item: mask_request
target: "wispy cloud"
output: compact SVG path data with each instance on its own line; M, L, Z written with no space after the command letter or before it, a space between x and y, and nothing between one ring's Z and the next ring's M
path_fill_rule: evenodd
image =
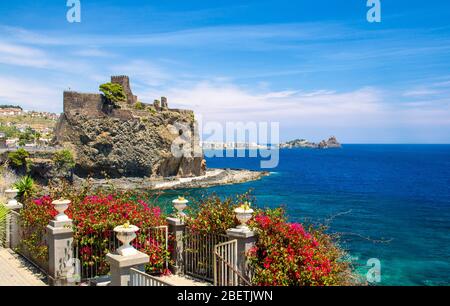
M0 63L11 65L24 66L39 68L45 68L51 64L51 60L46 56L45 52L38 49L19 45L15 44L7 43L0 41Z
M323 22L319 23L293 23L194 27L168 31L147 29L139 33L95 35L81 31L70 34L70 40L64 31L34 31L0 25L0 63L12 70L18 67L42 71L42 80L32 80L26 71L15 73L14 79L0 72L0 101L33 104L38 108L47 106L45 101L56 101L61 110L63 87L52 83L56 79L65 80L74 90L96 90L96 84L107 81L109 74L129 74L135 91L143 101L151 102L155 97L168 96L171 106L192 108L206 120L251 120L278 121L300 131L313 130L340 130L349 135L366 131L388 130L396 134L395 128L418 129L423 127L450 130L449 89L450 83L446 77L434 82L406 87L395 87L395 76L393 85L374 81L391 77L391 73L401 80L411 78L412 73L423 75L424 69L434 76L444 73L440 69L445 70L436 59L447 59L450 48L450 38L439 30L402 29L370 31L341 23Z
M62 92L64 88L54 83L50 84L45 81L41 82L33 79L4 77L0 75L0 103L10 104L11 103L20 105L26 109L31 110L49 110L59 112L62 104Z

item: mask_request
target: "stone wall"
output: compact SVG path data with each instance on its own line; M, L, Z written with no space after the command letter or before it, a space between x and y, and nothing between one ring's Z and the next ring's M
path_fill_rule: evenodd
M64 114L67 116L82 114L86 116L93 117L98 117L104 115L103 108L105 101L104 97L100 94L81 93L72 91L65 91L63 94L63 106Z

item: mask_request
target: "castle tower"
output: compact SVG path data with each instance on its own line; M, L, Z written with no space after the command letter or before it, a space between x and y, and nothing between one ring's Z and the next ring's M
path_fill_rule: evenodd
M122 76L111 76L111 83L118 84L122 86L127 97L127 103L133 105L137 102L137 97L133 95L130 85L129 77L124 75L120 75Z
M167 110L168 109L168 105L167 98L165 97L161 97L161 107L163 110Z

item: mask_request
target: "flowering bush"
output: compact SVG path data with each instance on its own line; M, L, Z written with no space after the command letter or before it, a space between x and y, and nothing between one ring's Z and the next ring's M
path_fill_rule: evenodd
M283 209L256 209L256 215L249 221L249 225L258 235L257 243L249 252L248 256L250 268L252 272L252 283L256 285L295 286L340 285L349 284L353 276L351 268L347 261L342 260L345 254L332 240L330 236L319 230L312 228L305 229L300 223L288 223ZM202 198L191 213L195 217L187 219L187 225L200 232L207 232L219 234L225 234L227 229L234 227L239 224L235 218L234 209L251 198L249 194L245 194L234 199L228 198L222 201L218 196Z
M190 228L191 230L206 233L226 234L226 230L234 227L239 224L235 216L234 209L238 207L241 203L248 202L251 197L249 193L244 193L246 194L236 196L236 198L232 198L230 197L223 200L216 195L202 197L199 201L194 201L192 205L188 209L190 218L186 219L186 223Z
M248 256L253 273L253 282L258 285L291 286L308 286L341 285L350 283L351 271L348 262L342 260L344 252L334 244L330 236L319 230L311 228L307 231L300 223L288 223L283 209L259 211L249 224L258 232L258 239L256 244L249 252Z
M120 225L128 221L140 228L137 237L133 243L136 248L150 256L150 261L146 268L148 272L157 273L165 273L165 263L169 257L169 253L165 247L165 238L161 235L154 235L152 228L165 225L165 219L159 207L155 207L138 198L133 201L128 193L117 193L108 195L102 194L85 196L81 201L74 200L65 213L73 220L74 228L74 240L78 247L80 259L85 268L96 266L98 274L105 274L109 269L105 260L107 252L118 245L111 245L112 230L115 226ZM45 244L39 242L45 234L45 228L57 213L51 203L53 199L49 196L45 196L28 202L26 209L22 210L22 219L24 231L23 245L37 257L43 257ZM39 247L38 251L33 245Z
M26 253L36 261L45 267L48 260L48 248L45 240L46 234L46 227L53 218L53 217L57 215L57 211L53 208L52 201L47 195L26 205L26 209L21 210L21 232L22 239L19 246L22 251Z

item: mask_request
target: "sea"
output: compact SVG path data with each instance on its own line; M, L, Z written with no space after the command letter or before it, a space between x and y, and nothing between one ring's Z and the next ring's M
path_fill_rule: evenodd
M260 169L261 157L250 157L248 152L242 157L207 157L208 168L239 168L270 171L270 175L260 180L247 183L182 191L193 197L206 193L215 193L223 198L251 190L257 200L255 204L260 207L285 207L290 221L328 225L328 231L339 236L338 242L348 253L362 277L378 285L450 285L450 145L364 145L348 144L339 149L280 149L278 167L271 169ZM373 277L375 269L379 272L379 278Z

